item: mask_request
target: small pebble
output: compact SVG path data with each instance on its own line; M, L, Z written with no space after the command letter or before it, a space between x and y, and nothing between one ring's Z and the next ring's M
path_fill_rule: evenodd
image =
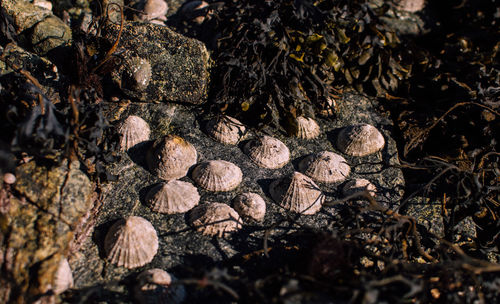
M16 182L16 178L14 174L10 173L5 173L3 177L3 181L7 184L14 184Z

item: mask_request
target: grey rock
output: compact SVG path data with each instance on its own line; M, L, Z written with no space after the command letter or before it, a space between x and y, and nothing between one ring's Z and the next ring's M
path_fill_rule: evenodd
M50 16L45 19L39 23L34 26L33 32L31 36L31 42L33 46L34 51L41 55L46 55L50 51L60 46L68 45L70 42L72 37L71 30L62 20L54 16Z
M52 15L51 11L34 5L28 1L24 0L1 0L1 5L6 11L6 13L12 17L18 34L32 27L39 22L48 17Z
M185 37L172 31L168 27L152 24L132 22L125 24L120 41L120 46L126 50L121 56L126 62L135 56L148 60L152 68L152 75L149 84L144 90L137 91L126 82L128 72L126 65L122 65L112 73L112 77L125 94L131 97L148 102L174 101L200 104L205 101L208 82L209 55L203 43L197 40ZM109 25L105 35L111 44L115 42L120 29L119 25Z

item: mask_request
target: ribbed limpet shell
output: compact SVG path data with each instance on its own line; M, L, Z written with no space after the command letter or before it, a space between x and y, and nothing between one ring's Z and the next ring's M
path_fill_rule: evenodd
M122 219L113 224L105 237L104 248L108 259L111 263L128 268L133 268L142 266L150 262L156 254L158 249L158 238L155 230L151 223L142 217L135 216L131 216L126 219Z
M118 132L121 136L120 141L120 151L126 151L132 147L142 142L149 140L150 134L150 130L149 126L146 121L141 118L137 116L131 115L122 122L118 128Z
M320 135L320 128L319 126L313 118L311 118L303 116L298 116L295 121L296 125L295 130L295 134L293 134L299 138L306 139L313 139Z
M171 181L158 184L151 189L146 196L146 200L151 207L152 210L156 212L168 214L183 213L188 211L198 204L201 196L198 193L197 188L190 183L177 180L171 180Z
M201 187L210 191L229 191L234 189L242 182L242 172L240 168L234 164L230 162L222 160L211 160L198 164L193 171L192 176L193 180Z
M225 115L220 115L215 118L209 121L206 126L206 133L216 140L222 143L226 144L230 144L234 145L238 143L244 134L246 129L242 123L236 119Z
M134 295L138 302L142 304L155 304L180 303L186 298L186 292L183 285L175 284L171 286L172 282L176 281L176 277L161 269L155 268L153 269L145 270L138 275L136 279L137 283L134 287Z
M383 148L385 144L384 136L374 126L367 124L361 124L359 125L349 126L340 131L337 138L337 148L344 153L351 156L360 156L360 157L375 153Z
M132 57L126 61L126 76L123 80L122 86L126 86L126 89L137 91L142 91L146 89L151 79L152 74L152 70L151 65L148 60L143 58L137 57Z
M244 152L249 156L252 161L260 167L271 169L276 169L280 168L284 166L288 163L290 158L290 154L289 150L283 142L276 138L264 135L250 141L244 146Z
M365 179L355 179L348 181L344 186L342 190L342 191L345 196L348 196L358 192L361 192L366 190L373 196L375 196L376 192L376 188L369 180Z
M317 182L330 183L341 182L350 174L350 168L345 159L341 156L335 153L328 151L322 151L310 155L304 158L299 164L299 170Z
M247 192L248 193L243 193L234 198L233 203L233 207L238 213L238 214L244 218L251 218L257 221L260 221L264 219L266 210L266 204L263 198L259 194L255 193Z
M425 7L426 1L427 0L397 0L396 3L397 7L399 10L408 12L413 13L417 12L421 10Z
M270 184L270 193L272 198L285 209L294 212L304 214L316 214L321 208L324 200L324 196L319 188L310 178L299 172L295 172L291 175L274 181Z
M190 167L197 163L197 153L195 148L188 142L179 136L173 135L167 135L161 139L157 140L147 154L146 158L148 166L152 172L162 179L167 180L179 179L186 175Z
M155 20L160 21L167 21L166 15L168 11L168 5L166 1L162 0L146 0L145 3L142 14L138 13L134 19L137 21L141 21L146 22Z
M235 231L241 229L242 225L240 217L236 211L228 205L221 203L214 202L212 203L207 203L199 205L192 209L189 215L189 222L196 230L201 232L206 235L216 236L222 237L226 233Z
M68 262L67 258L62 258L60 261L57 269L54 276L54 284L52 289L53 293L57 295L62 293L68 289L73 287L73 283L74 283L71 269Z

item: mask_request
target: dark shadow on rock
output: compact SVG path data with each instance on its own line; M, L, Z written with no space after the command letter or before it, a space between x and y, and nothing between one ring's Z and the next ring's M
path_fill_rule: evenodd
M132 301L131 292L128 297L124 297L124 293L112 290L113 286L111 285L118 285L117 281L115 284L98 284L88 287L82 289L74 290L66 293L66 297L64 297L66 303L102 303L115 304L124 303L124 300Z
M104 247L104 242L106 235L109 230L111 226L119 220L120 220L118 217L117 219L110 221L95 227L92 236L92 240L97 246L99 254L99 258L106 259L106 253Z
M310 155L312 154L305 154L307 155L303 155L296 158L291 161L291 162L293 166L295 171L300 172L299 169L299 163L304 159Z
M154 141L150 140L151 141L142 142L132 147L128 150L127 149L127 153L132 161L146 170L149 171L149 169L146 161L146 157L147 153L152 146Z
M142 204L147 207L150 207L147 201L146 200L147 195L151 189L162 183L154 183L156 184L149 185L140 189L138 195L139 193L139 199L141 203Z
M339 127L341 128L337 128L330 131L326 132L327 140L330 141L334 149L337 150L337 143L336 145L338 135L339 133L344 127Z

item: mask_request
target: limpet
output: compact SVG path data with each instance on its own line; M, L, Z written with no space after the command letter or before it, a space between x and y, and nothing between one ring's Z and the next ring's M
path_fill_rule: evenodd
M148 166L152 172L162 179L167 180L179 179L186 175L190 167L197 163L197 153L195 148L188 142L179 136L173 135L168 135L156 141L148 152L146 158Z
M249 156L252 161L260 167L271 169L277 169L282 167L286 165L290 158L290 154L289 150L284 143L277 139L273 137L264 135L257 138L249 141L244 147L244 152Z
M328 151L322 151L310 155L304 158L299 164L299 170L317 182L330 183L341 182L350 174L350 168L345 159L341 156L335 153Z
M244 218L251 218L254 220L259 221L263 220L265 215L266 209L266 204L263 198L257 193L247 192L248 193L243 193L234 198L233 202L233 206L240 216Z
M177 284L171 285L176 281L176 277L161 269L155 268L153 269L145 270L138 275L136 279L137 283L134 288L134 295L138 302L142 304L151 304L156 303L160 304L175 303L180 303L186 298L186 292L183 285Z
M188 211L198 204L200 197L196 187L187 182L176 180L171 180L171 181L160 183L151 189L146 196L146 200L153 211L166 214L183 213Z
M167 2L163 0L147 0L142 11L144 13L140 13L135 16L135 20L138 21L156 23L162 25L164 25L163 21L166 21L167 19L165 15L167 14L169 8Z
M408 12L413 13L417 12L423 9L427 1L423 0L398 0L394 2L396 2L397 8L399 10Z
M137 116L131 115L122 122L118 128L118 132L121 136L120 141L120 151L126 151L130 149L130 148L142 142L149 140L150 134L150 130L149 126L146 121L141 118Z
M189 215L189 222L196 230L201 232L206 235L222 237L225 233L236 231L241 229L242 225L240 217L234 209L227 205L222 203L213 202L199 205L192 209Z
M358 156L360 157L375 153L383 148L385 144L384 136L374 126L367 124L361 124L352 126L346 127L339 132L337 139L337 148L344 153L351 156Z
M241 122L236 119L226 115L220 115L215 118L209 121L206 126L206 130L207 134L216 140L222 143L226 144L230 144L234 145L238 143L244 134L246 130L245 126Z
M372 196L375 196L376 192L376 188L369 180L365 179L355 179L348 181L344 186L342 190L344 195L347 196L360 192L367 190Z
M151 65L148 60L143 58L137 57L133 57L126 61L126 66L124 82L121 87L125 86L127 90L128 89L134 90L140 92L145 90L149 84L152 74L152 69Z
M111 263L128 268L134 268L142 266L150 262L156 254L158 249L158 238L155 230L151 223L142 217L135 216L131 216L126 219L119 220L111 226L105 238L104 244L104 248L108 259Z
M320 132L320 128L316 121L312 118L303 116L300 116L296 118L295 123L296 124L295 129L294 135L298 137L298 138L307 139L313 139L319 136Z
M304 214L316 214L321 208L324 200L324 196L319 188L310 178L299 172L295 172L291 175L274 181L270 184L270 188L269 190L272 198L285 209L294 212Z
M57 295L62 293L68 289L73 287L73 283L74 283L71 269L68 262L67 258L62 258L60 261L54 277L54 285L52 289L53 293Z
M234 164L230 162L222 160L213 160L201 163L194 168L192 175L193 180L201 187L210 191L230 191L237 187L242 182L242 172L240 168Z

